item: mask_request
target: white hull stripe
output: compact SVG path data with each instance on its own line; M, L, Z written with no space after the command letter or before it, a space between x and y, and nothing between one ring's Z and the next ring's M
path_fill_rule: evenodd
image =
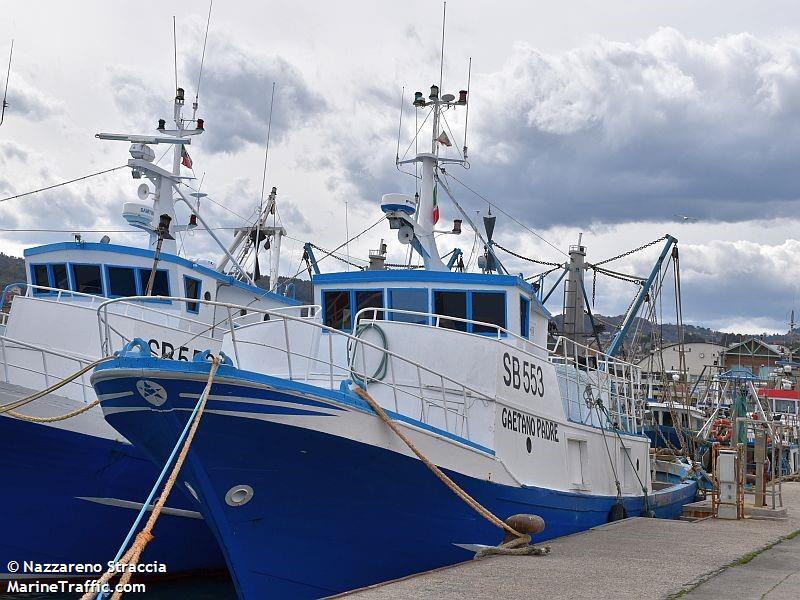
M103 505L112 506L134 510L140 510L145 504L136 502L112 498L102 497L75 497L78 499ZM195 519L203 519L201 513L189 510L172 508L165 506L162 510L163 514ZM152 504L147 507L148 513L154 509Z

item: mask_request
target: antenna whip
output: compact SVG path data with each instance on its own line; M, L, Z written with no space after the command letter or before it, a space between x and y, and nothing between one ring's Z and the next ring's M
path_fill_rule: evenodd
M443 2L443 9L442 32L441 52L440 61L440 80L439 89L442 90L443 72L444 49L445 41L446 10L446 2Z
M177 64L177 52L176 29L176 18L173 14L173 35L174 57L174 64L175 86L176 91L178 87Z
M195 98L194 109L196 110L198 102L200 86L202 78L203 69L204 63L204 59L206 48L209 29L210 25L210 21L213 4L213 0L210 1L210 2L204 39L197 85L196 88L196 94Z
M8 105L7 100L7 95L10 73L10 71L13 53L14 40L12 39L7 71L7 76L5 86L4 95L2 101L2 109L0 109L0 126L3 123L5 110Z

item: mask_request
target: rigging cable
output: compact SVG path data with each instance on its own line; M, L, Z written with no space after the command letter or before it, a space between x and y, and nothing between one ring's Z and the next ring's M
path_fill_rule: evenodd
M87 179L124 168L128 168L127 163L116 167L104 170L74 179L34 190L0 199L0 203L10 200L49 190L66 185Z
M489 199L470 187L451 173L448 172L448 175L463 187L487 203L490 207L494 208L499 212L503 214L510 219L533 235L541 240L563 255L568 256L567 253L562 250L520 221L504 210L496 204L492 203Z

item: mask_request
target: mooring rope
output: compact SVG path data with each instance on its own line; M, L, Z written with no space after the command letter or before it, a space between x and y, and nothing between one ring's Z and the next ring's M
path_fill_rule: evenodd
M206 385L198 401L191 426L173 468L155 505L143 529L137 534L131 547L118 562L133 566L137 564L146 546L153 538L152 530L166 502L186 458L196 432L208 398L219 363L219 357L213 357ZM115 574L114 569L109 569L98 581L94 589L107 583ZM127 568L118 582L120 586L127 584L131 578L133 569ZM95 591L91 591L84 594L80 600L91 600L98 595ZM112 595L111 600L119 600L123 593L121 588ZM142 508L143 512L149 505L149 498ZM156 483L156 488L160 483L160 479ZM134 525L138 525L138 518Z
M10 412L55 391L60 388L73 381L98 365L111 359L114 356L106 356L88 364L84 367L66 378L61 380L45 389L20 400L13 401L4 405L0 406L0 414L8 413L17 418L34 418ZM97 401L78 410L75 414L79 414L87 410L98 403ZM56 420L62 420L70 416L64 416ZM40 421L43 422L52 422L50 421Z
M436 465L425 456L407 436L403 433L392 419L391 420L384 410L371 396L367 391L356 385L354 392L368 404L379 417L446 486L474 510L492 524L517 538L530 540L530 536L517 531L484 507L451 479Z

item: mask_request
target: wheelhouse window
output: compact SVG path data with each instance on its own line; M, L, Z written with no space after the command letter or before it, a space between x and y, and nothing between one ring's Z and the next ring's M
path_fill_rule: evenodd
M355 313L365 308L383 308L383 292L380 290L364 290L355 292L356 309ZM367 311L365 314L366 318L371 319L383 319L383 311Z
M49 278L47 265L45 263L40 265L32 265L31 270L33 284L37 286L50 287L50 283ZM38 290L34 289L34 293L41 294L49 293L45 290Z
M454 291L434 291L434 312L440 316L439 321L440 327L463 331L467 331L467 325L465 322L446 318L447 317L454 317L458 319L467 319L467 296L466 292Z
M202 282L200 280L186 276L184 276L184 283L185 297L199 300ZM199 302L186 302L186 308L187 312L194 313L199 313Z
M409 311L425 313L429 312L428 299L428 289L390 289L389 294L390 308ZM428 318L420 315L412 315L394 312L390 312L389 316L391 320L401 322L421 324L428 324Z
M107 266L108 286L108 290L109 296L133 296L137 295L136 281L135 276L134 269L130 267L125 267Z
M170 296L168 270L157 270L155 276L151 296ZM142 295L146 295L147 287L151 273L151 269L139 269L140 287L141 285Z
M352 325L352 314L349 291L323 291L324 323L329 327L340 330L349 330Z
M505 302L505 293L501 292L471 292L472 308L470 320L479 321L492 324L502 328L506 327ZM497 333L497 329L486 325L473 324L472 329L473 333Z
M67 269L66 264L52 264L51 267L53 282L52 287L63 290L68 290L70 289Z
M530 300L520 295L520 335L528 340L530 332Z
M492 334L497 332L496 327L474 323L468 323L455 319L464 319L496 325L501 328L506 328L506 292L462 291L434 291L434 312L439 315L439 327L481 334L487 333Z
M103 294L101 269L99 265L72 265L72 273L75 284L75 291L87 294Z

